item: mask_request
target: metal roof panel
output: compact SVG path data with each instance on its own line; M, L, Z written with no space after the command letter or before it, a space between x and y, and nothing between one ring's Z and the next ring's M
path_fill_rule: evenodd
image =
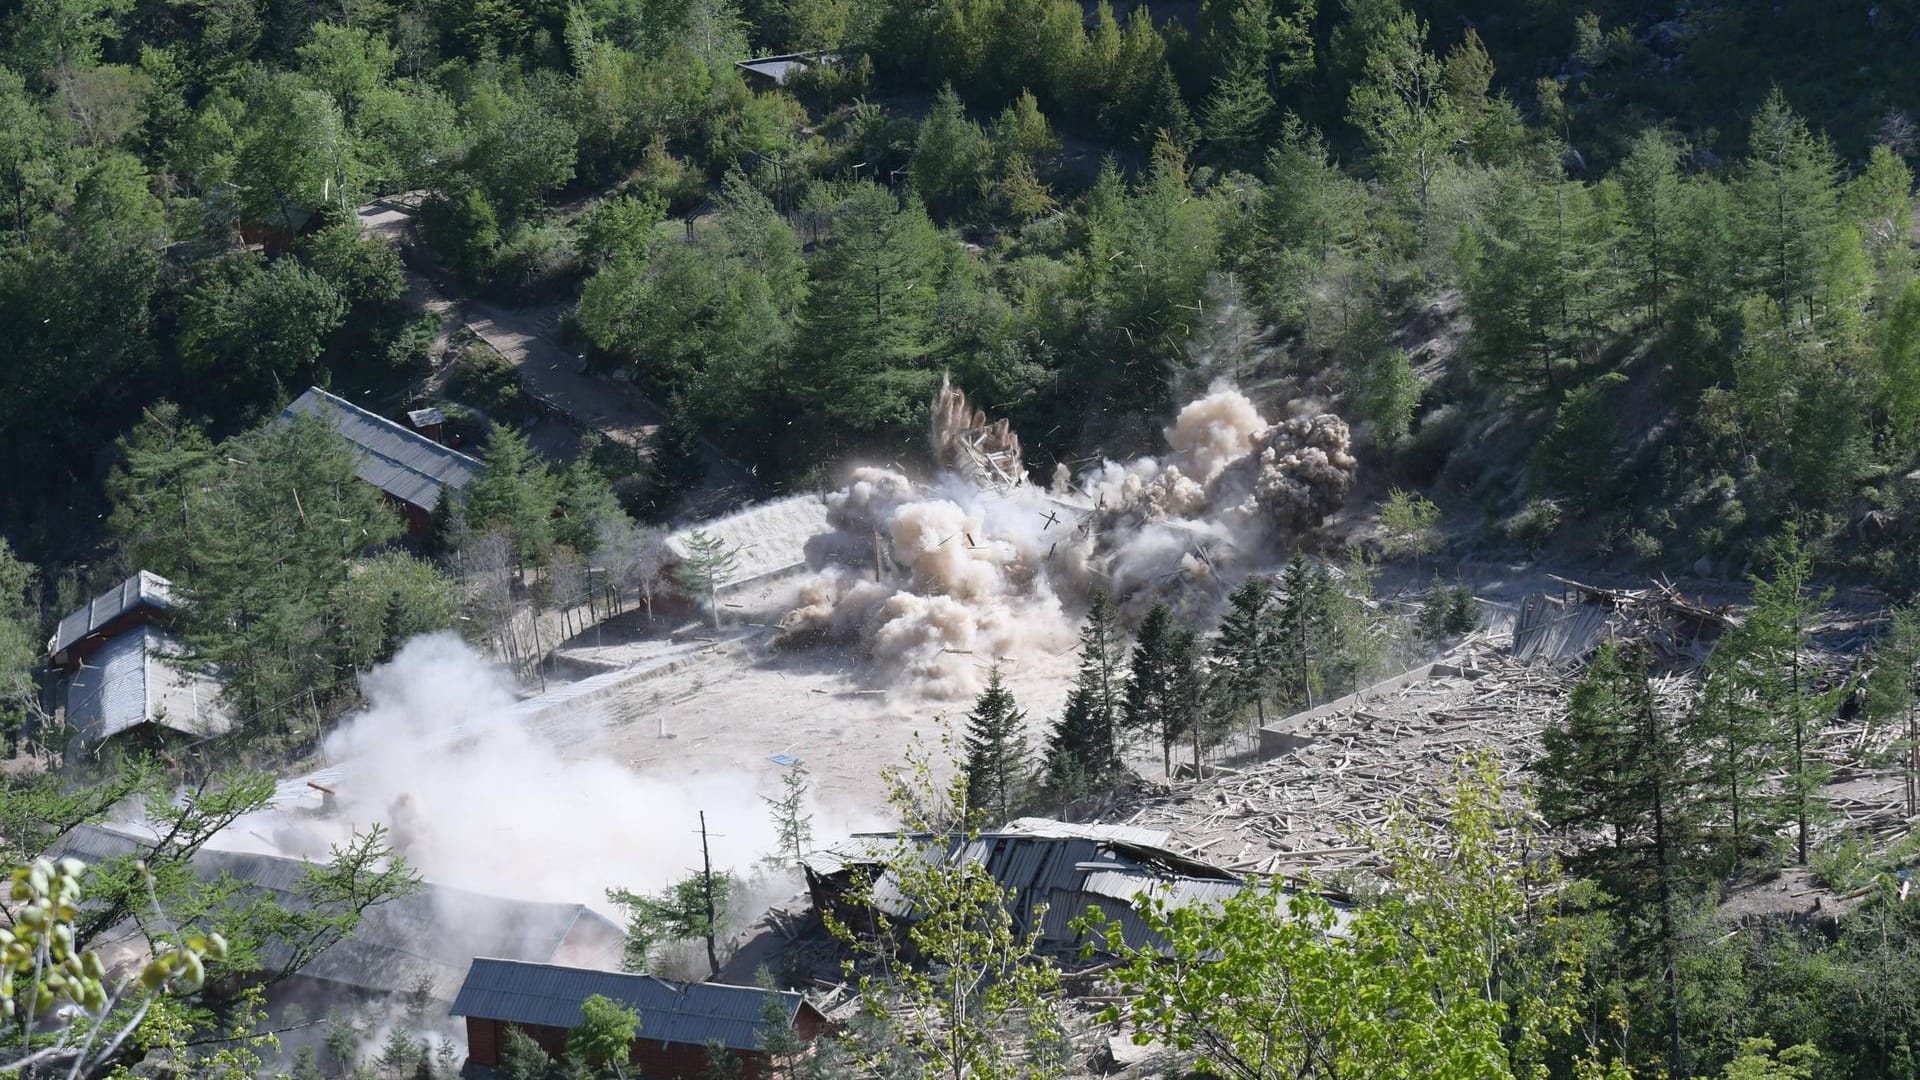
M581 1022L580 1004L589 996L601 995L640 1012L638 1039L699 1045L715 1040L734 1050L757 1050L768 996L777 996L790 1023L803 1001L799 993L706 983L676 984L645 975L489 958L474 959L451 1009L451 1014L569 1029Z
M431 511L437 504L443 487L462 491L483 467L478 460L320 389L311 388L283 410L282 421L301 415L318 418L362 451L355 469L360 478L402 502Z

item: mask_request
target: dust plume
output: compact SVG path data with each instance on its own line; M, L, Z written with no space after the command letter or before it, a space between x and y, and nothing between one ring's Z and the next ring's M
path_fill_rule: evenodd
M1242 392L1223 384L1185 406L1163 432L1169 451L1164 457L1104 462L1076 477L1062 465L1044 492L1002 466L1020 463L1020 441L1004 420L992 421L944 381L933 408L932 451L940 472L931 484L918 485L897 470L856 468L847 486L827 496L829 532L807 543L813 577L803 585L801 602L782 622L780 641L791 646L821 639L859 643L895 689L935 698L960 699L977 691L990 664L1072 647L1076 628L1064 605L1099 587L1116 596L1128 614L1164 598L1191 612L1217 602L1222 570L1276 562L1286 547L1337 511L1351 487L1356 468L1344 422L1332 414L1302 415L1271 424Z
M530 722L507 676L450 633L414 638L391 662L362 677L368 707L329 736L322 749L331 765L313 778L332 790L331 807L321 813L317 793L296 780L274 809L243 819L221 836L221 844L317 858L355 831L378 821L390 828L393 845L431 882L504 897L606 906L603 893L611 886L656 890L701 866L698 812L705 809L716 868L732 868L743 875L777 843L760 794L772 794L778 780L742 771L717 775L647 775L593 749L604 720L591 706L553 710ZM840 835L836 822L816 818L816 836Z

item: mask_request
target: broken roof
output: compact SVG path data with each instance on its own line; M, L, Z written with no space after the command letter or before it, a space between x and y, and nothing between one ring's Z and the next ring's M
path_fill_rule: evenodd
M95 634L115 620L142 607L168 613L174 609L171 582L157 574L142 570L112 588L100 594L62 619L49 643L48 653L57 655L84 639Z
M168 660L182 652L177 638L150 623L111 639L68 677L64 685L66 720L89 745L148 723L195 736L218 734L231 729L231 716L219 698L220 684L209 676L180 668Z
M582 1022L581 1003L590 996L601 995L635 1010L641 1015L636 1039L696 1045L717 1042L736 1052L760 1049L768 998L777 999L789 1024L805 1003L800 993L709 983L672 983L651 976L490 958L474 959L451 1009L452 1015L569 1029Z
M507 899L428 882L416 893L367 908L353 935L330 946L298 972L301 977L378 993L405 993L424 977L432 982L439 1000L449 1000L475 956L486 955L532 960L573 959L613 962L624 934L617 925L584 905ZM197 877L206 882L226 877L271 895L284 909L295 911L315 906L302 887L310 862L281 856L202 848L192 860ZM50 857L72 856L90 864L142 853L151 846L151 839L103 826L80 826L60 838L45 852ZM280 942L262 949L262 962L269 968L287 961L290 949Z
M1133 903L1149 892L1172 907L1218 902L1246 887L1235 874L1135 838L1147 836L1164 839L1162 831L1112 826L1087 826L1042 819L1021 819L1005 830L970 838L959 834L913 837L920 858L942 857L982 864L1008 894L1010 910L1021 930L1030 930L1035 908L1046 905L1039 930L1043 939L1055 945L1077 943L1081 938L1068 924L1094 906L1122 923L1123 937L1130 948L1152 945L1152 933L1132 912ZM888 834L867 834L827 851L810 854L803 865L811 878L837 875L855 867L881 867L898 855L901 839ZM873 903L881 912L897 918L914 918L913 910L889 874L882 873L872 884Z
M759 76L783 87L794 77L817 63L831 64L837 61L837 55L821 53L793 53L760 57L736 61L735 66L744 72Z
M298 415L320 419L361 451L355 468L360 478L400 501L429 512L437 506L443 488L462 490L483 468L478 460L320 389L311 388L283 410L282 422Z

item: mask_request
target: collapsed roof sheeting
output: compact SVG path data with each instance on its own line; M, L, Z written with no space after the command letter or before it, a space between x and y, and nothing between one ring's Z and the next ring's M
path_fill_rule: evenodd
M475 956L488 955L535 961L562 959L614 962L623 934L619 926L583 905L514 900L428 883L416 893L367 908L353 935L327 948L298 972L301 977L374 993L395 994L408 991L424 978L432 983L439 1000L450 1000ZM202 848L192 860L196 876L207 883L229 878L253 895L266 894L287 911L305 911L317 906L302 884L312 863L279 856ZM80 826L60 838L46 851L49 857L71 856L89 864L146 853L153 844L148 838L100 826ZM262 949L262 966L275 971L288 962L292 950L286 942L272 942Z
M1525 598L1514 626L1511 649L1514 656L1529 663L1569 664L1581 662L1605 640L1612 638L1643 640L1651 644L1667 666L1691 667L1702 662L1721 633L1737 625L1739 619L1728 609L1712 608L1684 597L1672 584L1659 580L1642 589L1606 588L1548 574L1549 578L1564 587L1560 598L1536 593Z
M982 865L1008 895L1009 910L1022 931L1038 930L1044 942L1053 947L1077 946L1081 938L1068 924L1094 906L1122 923L1122 939L1132 948L1155 947L1154 936L1131 909L1140 896L1150 893L1174 907L1222 901L1244 889L1245 883L1232 873L1154 845L1093 834L1102 830L1126 836L1163 836L1159 831L1111 826L1081 826L1043 819L1021 819L1007 830L969 838L960 834L919 836L906 841L915 858L959 860ZM891 917L913 920L914 908L886 867L900 858L902 841L896 836L866 834L828 851L810 854L803 866L819 894L843 892L858 872L874 876L871 891L874 908ZM1037 907L1046 908L1036 929L1032 922Z

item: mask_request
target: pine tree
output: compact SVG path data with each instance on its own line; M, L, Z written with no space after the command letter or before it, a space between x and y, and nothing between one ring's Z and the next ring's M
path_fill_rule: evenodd
M1205 131L1207 140L1220 160L1229 165L1250 164L1265 140L1266 125L1275 105L1263 71L1250 64L1235 64L1219 77L1205 106Z
M1651 129L1639 135L1617 172L1625 207L1622 259L1630 285L1627 292L1636 308L1646 311L1654 326L1661 327L1678 274L1675 235L1680 227L1682 184L1679 172L1679 150L1663 133Z
M1752 118L1749 152L1736 185L1745 220L1746 281L1773 300L1783 321L1803 316L1810 320L1838 219L1838 164L1828 143L1810 132L1804 120L1792 111L1777 86Z
M1566 717L1544 733L1539 806L1549 825L1579 831L1605 830L1608 842L1577 859L1630 912L1653 907L1657 937L1650 955L1657 955L1670 1066L1678 1069L1680 1046L1676 907L1696 833L1697 779L1687 768L1687 740L1656 699L1648 672L1649 658L1644 645L1606 643L1597 651L1570 697Z
M522 567L542 557L553 544L553 518L558 496L558 485L544 463L539 460L525 438L503 424L494 425L482 455L483 469L467 487L465 512L469 525L479 532L496 525L508 529L513 539L515 553Z
M1401 188L1412 200L1423 225L1427 218L1433 181L1451 160L1461 132L1461 119L1453 98L1447 92L1445 73L1440 61L1425 51L1427 28L1416 16L1400 13L1390 20L1367 52L1364 76L1349 95L1349 120L1365 139L1376 172Z
M997 665L990 672L988 682L967 718L964 767L968 809L974 814L991 814L999 824L1009 820L1022 798L1029 753L1025 732L1025 713L1017 708L1013 695L1006 686Z
M784 860L797 867L812 843L812 817L806 805L809 788L806 773L796 765L788 768L782 776L782 793L776 797L761 797L769 808L776 831L776 857L769 862Z
M1753 581L1753 606L1739 632L1739 648L1746 656L1755 691L1774 722L1774 745L1784 773L1781 807L1794 826L1797 861L1803 866L1808 862L1811 828L1826 812L1820 792L1831 769L1813 755L1811 743L1845 689L1822 694L1813 692L1805 653L1811 630L1832 592L1812 592L1812 562L1795 526L1790 525L1771 547L1772 577Z
M677 395L669 401L665 419L656 432L653 448L645 467L647 517L656 522L670 517L683 498L697 487L706 475L709 466L700 442L700 432L692 410L684 398Z
M1047 762L1048 782L1057 790L1071 792L1112 777L1121 768L1117 732L1123 690L1120 674L1122 646L1114 608L1107 594L1098 590L1093 596L1081 634L1080 669L1049 743Z
M1920 671L1920 609L1906 604L1893 612L1887 632L1874 646L1872 670L1867 680L1864 710L1868 723L1883 729L1891 727L1901 732L1894 744L1904 779L1904 798L1909 819L1920 811L1920 740L1917 736L1915 680Z
M1167 776L1172 775L1172 749L1184 739L1196 721L1194 711L1199 703L1190 697L1191 673L1196 662L1193 632L1175 618L1166 603L1155 603L1143 621L1131 655L1128 680L1122 710L1124 729L1134 737L1144 736L1158 742L1163 752L1163 763Z
M556 505L558 516L552 526L557 543L587 557L597 553L604 523L624 514L612 489L600 472L582 457L574 461L561 476Z
M1266 724L1265 705L1275 683L1273 637L1270 617L1273 599L1272 581L1263 575L1251 574L1230 594L1228 610L1222 614L1212 649L1212 699L1214 708L1228 724L1251 709L1258 729Z
M681 560L675 571L677 582L688 594L696 598L705 596L715 628L719 628L718 588L726 584L738 565L739 549L720 537L695 528L687 535Z
M1326 694L1326 663L1332 645L1324 585L1319 581L1323 571L1297 552L1281 573L1273 615L1273 647L1276 658L1276 676L1282 699L1292 708L1303 704L1310 708Z
M1222 740L1227 729L1211 715L1208 706L1208 673L1201 635L1193 628L1181 626L1171 645L1171 684L1165 696L1171 713L1180 719L1193 754L1194 778L1199 779L1204 754Z

